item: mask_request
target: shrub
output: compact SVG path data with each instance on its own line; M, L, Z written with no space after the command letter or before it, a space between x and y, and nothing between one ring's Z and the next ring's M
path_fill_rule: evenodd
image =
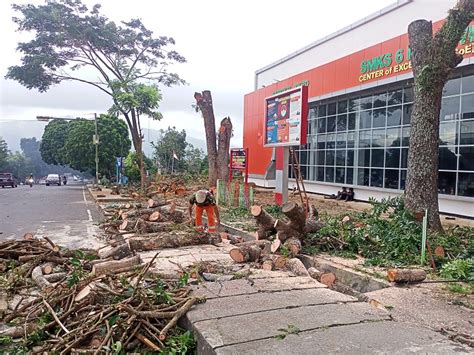
M461 280L470 279L474 277L474 263L472 260L464 259L458 259L451 261L444 264L439 274L444 278L454 280Z

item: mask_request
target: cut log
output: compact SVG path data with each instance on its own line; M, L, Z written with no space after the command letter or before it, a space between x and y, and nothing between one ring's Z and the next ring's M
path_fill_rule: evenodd
M287 268L297 276L310 276L307 269L305 268L304 264L300 260L296 258L292 258L292 259L287 260L286 265Z
M26 233L25 235L24 233L23 239L26 240L32 240L34 239L34 235L31 233Z
M74 299L75 302L80 302L87 298L91 297L92 296L93 282L89 283L91 284L88 284L81 289L76 295Z
M102 250L99 254L100 258L103 259L112 258L116 260L119 260L131 255L132 253L131 249L127 243L122 244L108 250Z
M263 260L262 264L262 268L263 270L272 271L274 266L273 264L273 260L269 258Z
M334 273L330 272L323 272L320 276L319 280L318 281L323 284L329 287L330 288L332 288L336 280L336 277Z
M318 232L321 228L323 228L325 224L322 222L312 218L307 220L304 228L303 231L304 234L310 233L314 233Z
M58 282L65 279L67 277L67 273L65 272L56 272L58 273L53 273L46 275L44 275L44 277L48 282L53 283Z
M303 231L306 221L306 209L294 202L286 202L282 207L282 213L289 218L289 226L293 229L301 233Z
M153 212L150 216L148 220L152 222L156 222L160 220L161 216L160 212L158 211L154 211L156 212Z
M272 254L264 256L264 262L268 260L271 260L272 264L274 269L279 270L280 270L284 269L286 264L287 260L286 258L280 255L275 254Z
M119 260L109 261L101 263L94 265L92 269L92 273L96 275L101 275L109 273L114 273L114 271L125 268L140 265L141 261L139 254L129 258Z
M285 241L283 245L289 252L292 257L293 257L300 253L301 249L301 243L299 239L295 238L289 238L289 239Z
M271 251L271 253L275 253L279 249L281 245L281 241L277 238L276 239L272 241L270 249Z
M252 215L255 219L258 227L257 235L257 239L268 239L272 235L276 233L276 230L274 229L275 219L263 209L263 207L256 205L251 207L250 211Z
M51 247L54 252L57 253L60 251L59 245L58 247L49 237L46 236L42 237L46 240Z
M147 205L148 203L148 208L153 208L163 206L167 204L166 200L164 199L158 199L156 196L154 199L152 198L149 199Z
M434 253L437 257L442 258L446 257L445 256L445 251L443 247L443 246L440 246L440 245L435 248Z
M425 271L421 269L389 269L387 272L387 277L390 282L403 283L411 283L418 282L422 281L426 279L427 275Z
M43 275L48 275L52 273L54 269L55 265L54 263L49 262L45 264L44 264L42 268L42 271Z
M239 263L249 262L253 262L258 261L262 253L262 249L257 245L254 244L250 245L242 245L236 248L233 248L229 253L230 257L235 261Z
M38 266L33 269L31 274L31 278L42 291L47 291L52 288L52 284L45 278L42 272L42 266Z
M173 223L171 222L160 223L158 222L151 222L141 221L138 225L138 226L137 230L141 233L151 233L164 232L172 230L173 226L172 228Z
M287 239L292 238L300 238L302 237L302 233L292 228L291 224L278 219L278 220L275 221L274 227L277 232L277 237L281 242L285 242Z
M311 267L307 269L307 270L309 274L312 278L317 280L319 281L322 274L322 272L317 269L313 267Z
M266 255L271 253L271 242L267 240L251 240L253 241L241 242L243 243L236 244L236 247L244 246L248 246L255 245L259 247L262 251L262 255Z
M144 251L157 250L165 248L175 248L194 245L213 244L220 242L220 236L208 234L200 234L193 230L189 232L183 231L178 231L154 233L128 239L128 243L132 251Z

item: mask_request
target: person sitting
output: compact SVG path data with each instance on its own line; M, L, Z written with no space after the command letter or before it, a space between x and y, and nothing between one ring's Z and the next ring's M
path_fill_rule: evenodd
M342 191L338 191L336 199L339 200L346 199L347 195L347 191L346 187L342 187Z
M349 188L346 194L345 202L352 201L354 200L354 194L355 196L354 189L352 188L353 187Z
M211 191L205 190L199 190L190 198L189 203L189 216L192 221L192 212L194 205L196 205L195 224L197 230L201 232L204 231L202 220L202 216L204 211L206 211L208 222L208 232L212 233L216 232L216 221L218 226L220 220L219 211L215 199Z

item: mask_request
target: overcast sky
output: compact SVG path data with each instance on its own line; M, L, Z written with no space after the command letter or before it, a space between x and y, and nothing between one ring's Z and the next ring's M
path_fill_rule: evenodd
M157 35L166 35L174 38L176 42L175 50L187 58L187 63L175 65L172 69L188 82L187 86L163 89L163 99L160 108L165 118L159 122L144 121L141 127L158 129L173 126L186 130L189 136L204 139L202 119L192 108L194 92L207 89L212 91L217 121L229 115L234 123L235 131L232 146L242 145L243 95L253 90L254 71L293 52L396 1L393 0L332 0L304 1L256 0L224 1L214 0L186 1L182 0L166 1L135 0L131 1L103 0L95 1L83 0L88 5L102 3L102 12L115 22L140 17L145 25ZM40 4L45 1L0 0L0 41L1 46L0 67L0 121L11 120L34 120L36 115L64 115L81 116L94 112L105 112L111 105L110 98L93 87L76 83L63 83L42 94L25 89L18 83L3 79L8 67L19 63L20 54L16 50L17 43L24 37L17 33L11 18L14 14L10 3L29 3ZM8 125L2 124L0 128L0 136L4 135Z

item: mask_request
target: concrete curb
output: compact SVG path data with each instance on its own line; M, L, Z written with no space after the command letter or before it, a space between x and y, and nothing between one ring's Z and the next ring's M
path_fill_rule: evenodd
M86 185L86 187L93 199L96 203L118 203L122 202L124 203L128 202L133 201L133 198L129 198L120 196L112 195L107 196L107 194L102 191L93 191L92 189L92 185ZM106 197L99 197L96 195L106 195Z

